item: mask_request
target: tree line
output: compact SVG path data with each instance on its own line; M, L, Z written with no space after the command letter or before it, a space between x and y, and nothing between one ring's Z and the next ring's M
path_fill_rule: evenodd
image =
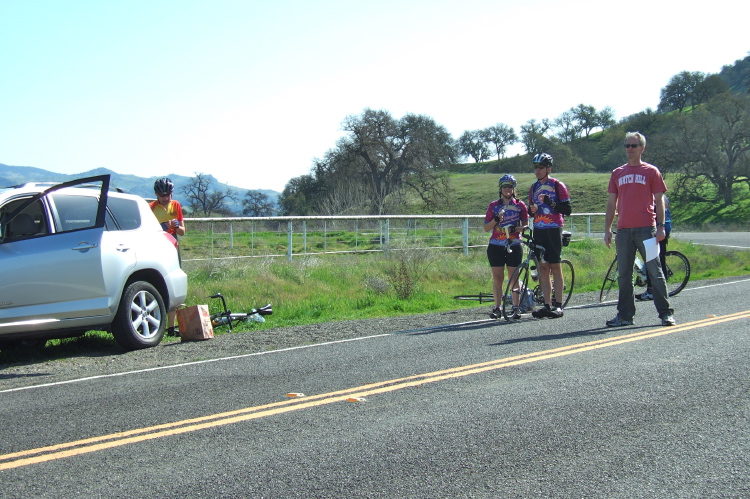
M247 216L294 215L397 214L414 199L420 201L427 211L438 212L450 205L449 173L465 171L495 173L527 172L531 155L543 151L554 155L557 172L608 172L623 163L622 144L625 131L639 131L648 137L648 161L657 165L667 174L677 172L673 196L726 206L731 206L736 186L750 183L750 61L749 56L723 68L719 74L683 71L672 77L661 91L658 108L645 110L617 121L611 108L596 109L591 105L578 104L556 118L528 121L517 131L502 122L484 129L466 130L457 140L445 128L427 115L408 114L396 119L386 110L365 109L361 114L347 116L342 123L343 137L320 158L314 158L309 174L293 178L287 183L277 206L261 191L248 191L242 200L242 214ZM212 191L205 175L198 174L186 189L188 205L195 213L227 215L227 201L238 201L236 193ZM505 157L507 148L519 142L526 154ZM461 161L473 160L473 167Z

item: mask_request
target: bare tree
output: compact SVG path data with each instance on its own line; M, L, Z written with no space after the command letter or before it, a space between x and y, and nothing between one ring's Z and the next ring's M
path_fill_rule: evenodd
M249 190L246 193L242 201L243 208L241 213L246 216L257 217L272 216L275 211L275 204L268 195L258 190Z
M553 121L554 127L558 130L556 136L564 143L568 143L580 137L581 131L580 126L575 116L574 109L569 110L564 112L557 118Z
M183 189L186 195L187 202L193 213L199 214L208 217L214 214L230 214L231 212L227 205L227 200L237 201L237 194L230 188L223 192L214 189L213 185L215 181L213 176L195 172L196 176Z
M495 125L482 130L482 137L486 143L493 144L495 148L497 159L504 157L508 146L515 144L519 140L513 128L501 123Z
M521 140L527 153L534 153L542 150L542 144L547 144L549 141L545 135L551 128L551 121L545 118L539 123L533 118L520 127L521 133Z
M349 133L340 140L335 150L329 152L329 157L336 160L329 162L335 172L341 171L356 175L348 178L355 183L366 178L372 211L382 215L388 196L402 189L409 189L418 196L430 207L442 201L448 190L446 167L455 162L455 151L452 138L446 129L427 116L408 114L396 121L387 111L366 109L360 116L348 116L343 123L343 130Z
M490 152L485 139L485 135L483 130L466 130L459 138L457 144L459 152L462 156L472 158L478 163L486 160L489 156Z

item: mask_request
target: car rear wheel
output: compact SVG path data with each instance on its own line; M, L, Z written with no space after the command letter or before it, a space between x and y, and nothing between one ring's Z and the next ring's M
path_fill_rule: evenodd
M163 299L157 289L146 281L136 281L129 284L123 292L115 319L112 324L112 333L116 341L127 350L132 350L152 347L159 344L164 334L167 322L167 313Z

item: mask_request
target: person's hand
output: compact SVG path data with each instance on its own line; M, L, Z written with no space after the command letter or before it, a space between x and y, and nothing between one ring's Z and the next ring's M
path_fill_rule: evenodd
M530 203L529 208L530 213L535 214L537 213L538 208L535 204L531 204Z
M609 249L611 246L612 234L611 230L607 230L604 232L604 236L603 238L606 245Z
M662 225L657 227L656 235L657 241L661 242L663 240L666 238L666 234L665 229Z
M170 221L171 226L174 228L178 228L180 225L179 221L176 219L174 219Z

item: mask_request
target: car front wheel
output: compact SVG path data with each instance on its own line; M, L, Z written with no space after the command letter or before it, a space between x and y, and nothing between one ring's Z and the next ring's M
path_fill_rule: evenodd
M152 347L159 344L164 334L167 322L167 313L163 299L157 289L146 281L136 281L128 285L123 292L115 319L112 324L112 333L116 341L127 350L134 350Z

